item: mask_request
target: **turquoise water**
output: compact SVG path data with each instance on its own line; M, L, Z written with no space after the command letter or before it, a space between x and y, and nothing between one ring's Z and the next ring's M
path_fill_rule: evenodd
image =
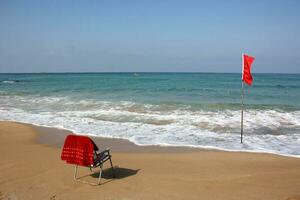
M153 145L190 146L205 148L216 148L230 150L255 151L269 152L300 156L300 74L254 74L254 84L250 87L245 85L245 144L239 144L241 97L241 74L197 73L77 73L73 74L63 73L61 74L0 74L0 119L21 121L31 123L69 129L79 133L109 137L128 139L140 145Z
M113 101L130 101L142 103L161 104L184 105L206 108L216 109L235 108L239 109L240 105L240 94L241 87L240 74L188 73L184 74L180 73L143 73L136 77L131 73L117 73L109 74L105 73L101 74L0 74L0 90L9 94L25 95L56 96L69 96L78 99L86 99L90 98L98 100ZM256 74L253 87L245 87L246 99L247 104L254 108L270 108L291 109L300 110L300 75L264 74ZM20 81L15 84L4 84L10 80Z

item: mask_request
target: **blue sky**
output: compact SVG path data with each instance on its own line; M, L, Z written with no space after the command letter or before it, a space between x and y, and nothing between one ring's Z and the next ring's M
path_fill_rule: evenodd
M300 1L295 0L219 1L212 0L208 1L178 1L174 0L166 1L145 1L141 0L131 1L106 1L26 1L0 0L0 72L113 72L140 71L154 72L241 72L241 53L244 52L257 57L253 66L253 72L269 72L300 73Z

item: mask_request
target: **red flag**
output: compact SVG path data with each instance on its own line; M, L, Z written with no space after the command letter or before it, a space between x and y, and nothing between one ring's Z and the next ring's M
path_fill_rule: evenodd
M251 66L253 62L256 59L253 57L249 56L245 54L243 56L243 70L242 79L246 84L251 85L252 85L253 79L251 73Z

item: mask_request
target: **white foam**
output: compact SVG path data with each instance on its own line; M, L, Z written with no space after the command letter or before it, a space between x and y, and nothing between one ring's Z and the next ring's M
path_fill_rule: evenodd
M71 130L77 133L113 138L118 138L127 139L139 145L192 146L190 147L210 148L234 151L266 152L300 157L300 111L286 112L275 110L247 110L245 113L245 140L244 144L240 144L240 111L224 110L216 112L201 110L196 111L180 109L174 109L160 110L157 105L142 104L138 104L131 102L111 102L92 100L86 100L74 101L67 97L9 96L3 96L0 100L0 120L11 120L51 127L62 128Z
M7 80L6 81L2 81L2 83L12 84L16 82L17 81L13 81Z

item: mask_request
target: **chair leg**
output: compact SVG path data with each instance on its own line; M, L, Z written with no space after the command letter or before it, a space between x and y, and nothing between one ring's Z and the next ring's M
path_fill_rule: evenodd
M109 158L111 166L113 177L114 179L116 176L115 172L111 158Z
M101 163L100 168L100 169L98 181L98 185L100 185L101 180L102 170L103 165Z
M75 166L74 177L75 182L77 179L77 173L78 165Z

